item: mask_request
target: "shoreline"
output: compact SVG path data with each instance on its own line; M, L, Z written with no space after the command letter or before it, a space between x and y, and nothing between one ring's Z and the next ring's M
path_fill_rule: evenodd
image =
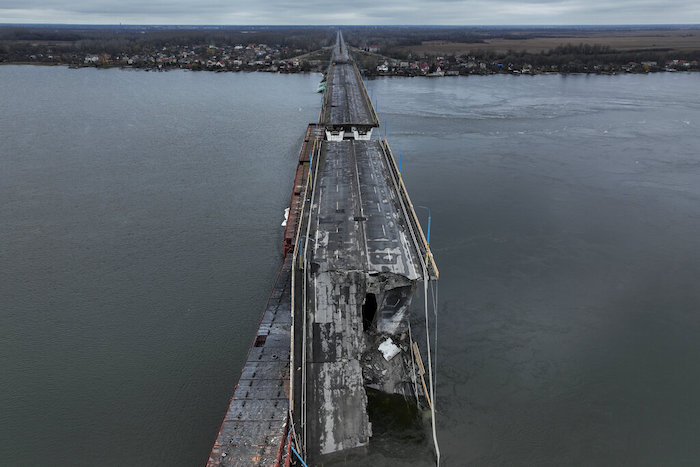
M509 75L514 76L559 75L601 75L614 76L632 74L683 73L694 73L700 70L695 68L685 70L663 68L659 69L645 70L585 71L566 71L536 70L525 72L517 70L511 70L465 73L458 73L435 76L420 73L384 72L378 73L372 72L364 74L364 78L368 80L387 77L392 78L429 78L427 79L479 76ZM108 69L137 70L148 72L190 71L195 72L226 73L240 73L304 74L323 73L323 69L313 70L289 70L281 71L262 67L258 68L217 69L207 68L172 67L152 67L114 64L100 65L101 66L52 62L10 61L0 62L0 66L28 66L51 67L66 67L70 69L93 69L104 70Z
M505 74L608 74L700 71L700 25L658 26L627 26L583 28L575 26L527 28L436 27L372 28L345 26L351 53L366 77L382 76L435 77ZM195 27L157 27L141 26L130 28L112 26L87 28L74 26L60 28L32 25L0 28L0 64L83 67L144 69L150 71L164 71L172 69L189 69L193 71L255 71L279 73L325 72L330 60L330 44L335 36L335 27L264 27L253 30L247 27L224 27L213 30Z

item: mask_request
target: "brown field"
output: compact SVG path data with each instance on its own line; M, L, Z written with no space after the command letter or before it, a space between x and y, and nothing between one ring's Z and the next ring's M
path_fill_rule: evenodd
M477 50L489 50L495 52L505 52L509 50L536 53L549 50L561 45L572 44L606 45L619 51L668 49L679 51L687 51L700 50L700 30L694 29L682 30L652 30L621 32L582 31L580 35L565 35L544 37L513 39L500 38L488 39L483 43L462 43L438 41L427 41L419 45L401 47L402 51L410 51L421 54L462 54Z

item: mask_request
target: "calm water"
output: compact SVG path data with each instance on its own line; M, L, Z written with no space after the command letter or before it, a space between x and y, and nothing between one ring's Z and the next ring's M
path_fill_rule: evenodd
M403 153L403 173L415 204L425 204L432 208L432 242L441 272L441 301L438 385L439 425L446 465L700 465L700 130L700 74L664 74L644 76L582 76L494 77L434 80L385 80L372 82L394 151Z
M647 76L491 77L374 80L369 83L395 154L401 153L403 173L414 203L432 207L431 242L441 271L437 389L439 434L445 465L696 465L700 463L700 159L700 74L664 74ZM297 153L307 121L316 121L320 96L314 92L319 75L158 73L0 66L0 458L5 464L94 465L203 465L213 441L280 263L281 214L289 199ZM380 434L370 456L374 466L411 463L429 442L414 431L396 439Z

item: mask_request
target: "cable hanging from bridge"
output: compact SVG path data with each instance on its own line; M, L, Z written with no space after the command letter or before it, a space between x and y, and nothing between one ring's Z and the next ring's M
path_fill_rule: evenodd
M433 371L431 353L430 330L429 322L428 289L429 275L426 267L424 265L424 276L423 280L424 286L424 308L425 316L426 338L426 342L428 361L429 387L431 403L430 405L432 430L434 447L435 448L437 465L439 466L440 462L440 452L437 437L435 408L436 402L435 397Z

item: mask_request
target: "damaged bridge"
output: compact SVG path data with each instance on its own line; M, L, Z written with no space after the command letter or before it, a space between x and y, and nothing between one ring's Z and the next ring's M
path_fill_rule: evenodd
M433 435L438 463L439 459L432 402L432 373L426 384L420 352L411 335L407 317L412 297L419 283L424 287L427 332L427 283L438 279L437 268L387 141L371 137L379 122L359 71L339 32L326 77L327 82L318 124L309 125L301 148L283 243L285 259L251 349L209 457L208 465L297 465L300 459L317 465L333 454L366 446L373 433L367 410L367 389L425 400L433 413ZM431 371L429 341L427 347L427 369Z
M406 338L408 309L417 283L437 278L437 270L386 140L370 140L371 129L379 124L356 65L349 57L340 34L329 73L321 119L326 130L311 159L311 175L294 257L292 293L293 297L292 414L297 425L294 432L307 459L318 461L326 455L366 445L373 432L368 416L366 387L410 397L417 393L415 376L410 373L411 349L403 352L393 342ZM398 349L391 354L401 353L400 358L382 358L381 346Z

